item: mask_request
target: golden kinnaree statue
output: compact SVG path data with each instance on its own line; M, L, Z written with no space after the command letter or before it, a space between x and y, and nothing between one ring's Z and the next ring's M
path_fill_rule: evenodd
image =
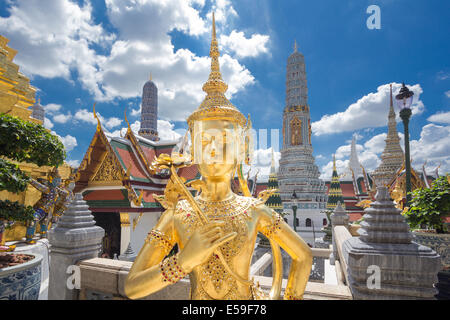
M227 85L222 79L218 63L219 54L213 14L213 28L210 54L211 60L211 74L202 89L208 94L200 106L188 119L191 147L187 146L187 136L179 149L170 156L162 154L150 164L152 170L169 170L171 175L163 196L156 197L166 210L148 236L132 266L125 284L125 292L130 299L142 298L178 281L189 274L191 286L191 299L279 299L282 279L280 245L293 259L285 292L284 299L302 299L312 265L312 256L310 248L284 221L279 214L264 205L264 196L260 199L252 198L242 175L242 162L249 164L252 150L250 129L251 124L225 96ZM269 295L250 279L250 265L258 233L264 234L271 243L274 256L274 282ZM195 198L186 187L183 179L177 175L177 169L191 164L196 163L202 176L201 180L191 182L190 186L199 191ZM235 195L231 189L231 180L238 171L243 196ZM176 243L179 249L178 254L167 256Z

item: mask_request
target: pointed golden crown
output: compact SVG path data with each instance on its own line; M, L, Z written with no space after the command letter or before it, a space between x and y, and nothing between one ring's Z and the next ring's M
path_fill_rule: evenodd
M226 98L224 94L227 90L228 86L223 80L220 72L219 59L220 54L216 37L215 18L213 12L212 19L212 37L210 50L211 64L211 71L208 79L202 88L207 95L199 107L188 117L187 121L190 128L193 128L194 121L213 120L225 120L235 122L244 127L247 121L244 115Z

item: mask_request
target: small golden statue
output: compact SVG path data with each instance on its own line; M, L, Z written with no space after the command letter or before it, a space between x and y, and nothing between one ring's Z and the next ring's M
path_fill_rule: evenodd
M264 200L252 198L243 177L242 162L250 163L252 150L250 129L252 124L224 96L228 86L222 79L218 60L219 54L213 14L213 28L210 54L211 60L211 74L202 89L208 94L198 109L193 112L187 120L191 137L192 147L187 147L187 136L179 149L171 155L161 154L151 165L152 170L169 170L171 174L163 197L156 197L166 210L149 233L129 273L125 286L126 295L133 299L142 298L180 280L189 274L191 285L191 299L220 299L279 299L282 279L280 245L293 259L285 292L284 299L302 299L312 265L312 256L310 248L284 221L280 215L264 205ZM250 264L258 232L263 233L271 242L274 255L274 282L270 294L266 294L249 278ZM184 180L177 175L177 169L191 164L192 160L198 167L203 179L191 182L191 186L199 191L195 199L184 184ZM231 182L237 170L243 196L238 196L231 191ZM168 256L174 244L178 244L179 253Z

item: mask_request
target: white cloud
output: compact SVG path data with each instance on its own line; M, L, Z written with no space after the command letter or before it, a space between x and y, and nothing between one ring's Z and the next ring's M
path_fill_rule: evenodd
M422 129L419 140L412 140L410 143L412 165L421 169L422 165L427 162L426 170L434 170L439 164L441 165L440 170L441 174L450 173L450 126L443 126L431 123L424 126Z
M79 109L75 114L73 118L75 119L95 125L97 124L97 121L94 116L93 112L89 112L88 110L84 109ZM98 118L99 118L102 125L108 129L111 129L120 125L123 121L118 118L114 117L109 118L105 118L98 113L97 114Z
M67 163L73 168L78 168L80 164L80 160L66 160Z
M230 19L234 17L238 17L238 15L236 11L229 0L216 0L213 2L212 9L215 14L215 18L216 22L222 23L226 23ZM211 21L212 13L210 12L207 16Z
M183 129L174 131L174 125L168 121L162 120L158 120L157 122L157 126L158 134L161 140L177 140L181 138L183 136L179 133L181 133L186 130Z
M62 123L63 124L68 122L72 117L73 116L69 113L67 114L58 114L54 116L53 117L53 121L58 123Z
M168 140L172 141L180 139L185 133L186 129L174 129L175 125L168 121L162 120L157 120L158 131L158 135L160 139L165 141ZM128 128L122 128L109 133L112 135L117 137L124 136ZM134 123L130 124L132 131L137 135L140 128L141 123L138 119Z
M93 21L91 4L87 0L83 6L68 0L55 1L49 0L19 0L11 5L9 18L0 17L0 28L5 36L11 39L11 45L20 52L15 59L27 74L50 78L62 77L69 81L79 80L84 88L90 91L97 101L110 101L117 98L126 98L139 97L145 80L151 71L159 90L159 112L161 118L182 121L199 105L204 96L200 86L208 79L210 61L206 51L204 56L199 56L186 49L175 50L169 33L175 29L193 37L202 37L202 41L210 41L211 16L209 11L205 19L200 16L205 4L204 0L169 0L165 1L149 0L130 1L106 0L108 22L115 28L117 34L108 34L101 25ZM229 83L228 97L254 83L254 78L249 71L235 59L226 54L220 60L222 73L225 81ZM225 29L227 18L238 16L229 0L217 0L212 4L216 11L216 21ZM108 54L98 54L92 47L103 47ZM71 79L75 73L79 79Z
M77 143L77 139L74 137L70 135L67 135L64 137L61 136L54 131L51 131L52 134L57 136L63 144L64 145L67 152L69 152L73 150L78 144Z
M431 122L442 123L446 124L450 124L450 111L446 112L439 112L429 117L427 120ZM450 94L450 91L449 92Z
M141 115L142 105L141 103L138 109L132 109L131 116L135 116L134 117L138 116L140 117Z
M102 60L102 56L97 56L94 50L89 47L93 43L104 46L112 40L113 36L106 34L101 25L96 25L92 20L92 7L89 1L82 6L68 0L17 0L9 9L10 17L0 17L0 28L3 34L11 40L11 44L19 51L16 61L25 73L49 78L60 77L70 80L72 69L77 69L80 80L84 88L92 90L96 95L100 94L97 84L98 80L97 74L98 68L97 63Z
M445 92L445 94L449 99L450 97L450 90L449 90Z
M251 166L251 176L255 175L259 171L258 177L258 181L261 182L267 181L270 173L271 166L272 152L272 148L268 148L266 149L260 149L254 150L253 156L253 160ZM274 155L275 165L275 169L278 170L279 164L279 160L281 156L281 152L274 151ZM245 164L243 169L246 174L250 167Z
M243 32L238 32L235 30L233 30L230 35L221 35L220 38L221 47L228 51L235 52L237 56L242 58L247 57L255 57L263 53L268 53L267 45L269 40L269 35L253 34L250 38L246 38Z
M53 115L58 113L62 107L62 106L58 104L54 104L53 103L43 106L44 110L46 114Z
M325 115L318 121L312 123L312 130L316 136L333 133L353 131L369 127L382 127L387 125L387 118L389 110L390 92L389 84L378 86L377 92L368 94L349 106L345 111L330 115ZM421 114L424 110L424 103L419 99L423 91L419 83L408 88L414 92L414 100L412 106L412 115ZM401 84L397 83L392 83L394 97L401 87ZM397 121L400 121L397 110Z
M321 169L321 173L320 178L327 181L331 179L333 168L333 162L331 161L324 165ZM343 174L347 171L348 165L349 160L336 160L336 169L338 173L338 175L342 175Z
M422 129L419 140L411 140L410 145L412 164L413 168L418 172L422 171L422 166L426 161L426 169L428 174L432 173L436 167L440 165L440 175L450 171L450 126L443 126L431 123L424 126ZM362 144L356 144L357 151L359 160L367 172L371 173L380 165L381 161L380 156L385 147L386 132L372 137ZM348 160L350 156L351 144L338 147L336 151L336 162L338 174L343 174L347 172ZM328 180L331 178L332 170L332 161L331 160L321 168L321 179ZM398 133L400 138L400 145L403 149L404 143L404 137L403 133ZM351 175L347 175L341 178L345 180L350 179Z
M43 126L47 129L51 129L55 126L54 125L51 121L51 120L46 117L45 116Z
M59 137L61 141L64 145L66 149L67 152L69 152L75 148L78 144L77 143L77 139L74 137L70 135L67 135L64 137L59 136Z

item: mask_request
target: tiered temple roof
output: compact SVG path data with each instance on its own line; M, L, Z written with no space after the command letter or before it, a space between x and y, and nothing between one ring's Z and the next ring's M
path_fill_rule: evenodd
M272 190L276 189L277 191L270 195L270 196L265 203L268 207L280 213L282 212L283 208L281 199L280 194L278 190L279 186L278 185L277 173L275 169L275 163L273 150L272 148L272 153L271 168L268 182L267 189Z
M170 154L177 141L159 142L152 141L135 134L128 125L127 132L124 137L115 137L103 131L100 121L98 119L98 126L90 145L77 172L75 192L82 192L85 199L93 212L142 212L161 211L163 207L154 199L153 194L162 195L167 183L167 177L153 174L149 168L150 162L156 157L163 153ZM198 178L199 174L196 166L181 168L178 173L188 181Z
M342 191L336 167L336 164L335 155L333 155L333 169L331 182L330 186L328 190L328 194L327 209L331 209L332 210L337 206L338 202L343 203L344 203Z
M339 176L339 182L342 194L343 203L351 221L359 220L364 213L364 208L358 204L362 201L370 199L369 191L372 184L372 180L359 161L356 146L356 140L354 136L352 140L350 158L347 171L343 175ZM327 181L326 184L329 193L330 192L332 181Z

